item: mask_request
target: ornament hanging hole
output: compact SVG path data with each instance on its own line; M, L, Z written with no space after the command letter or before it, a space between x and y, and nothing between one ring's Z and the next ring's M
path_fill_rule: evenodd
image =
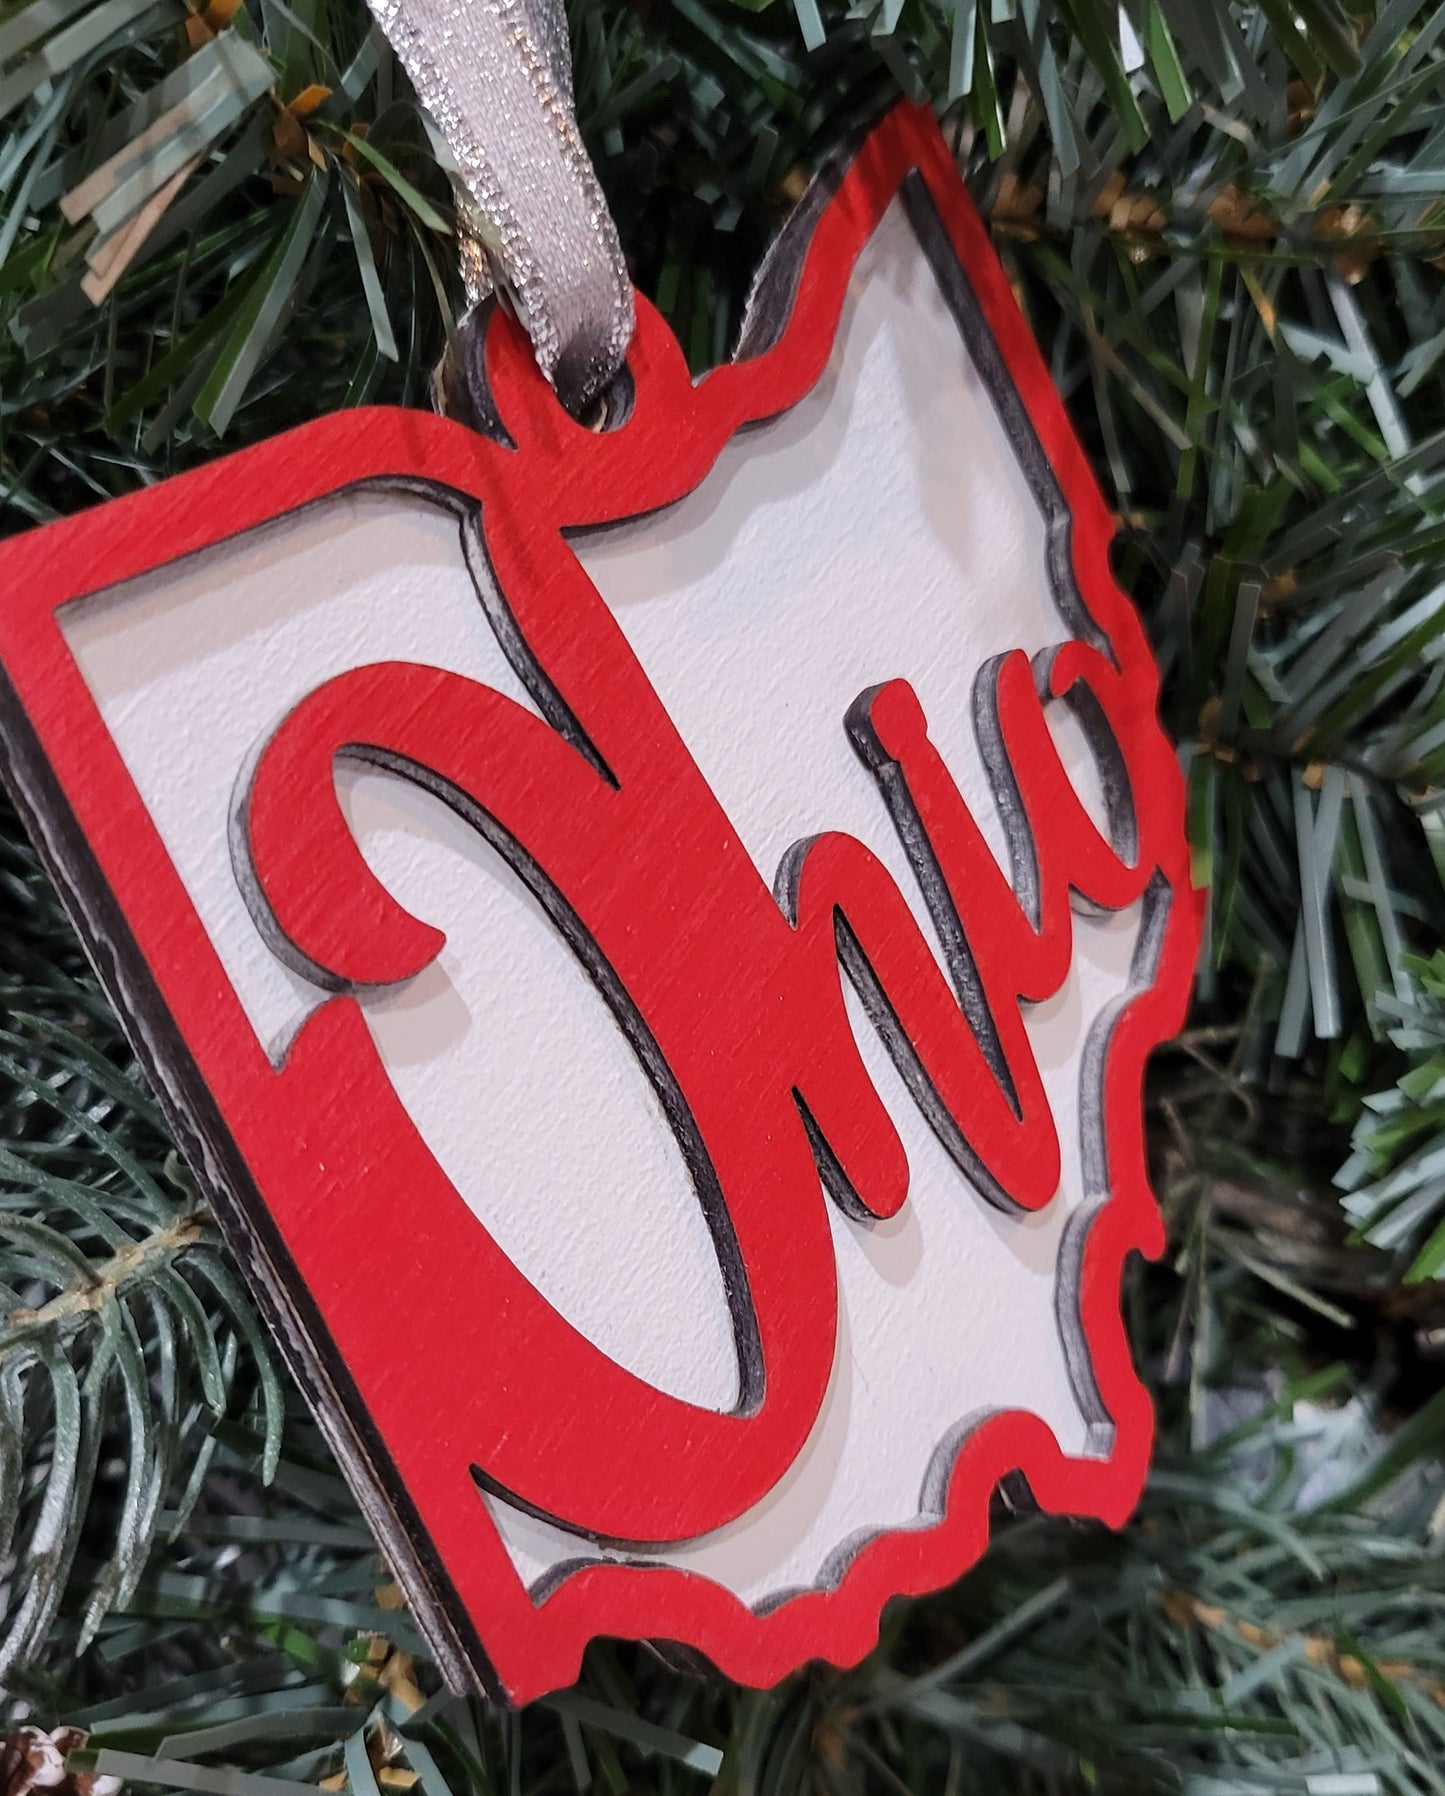
M486 372L486 341L493 313L502 300L493 293L464 315L432 375L431 394L434 411L483 435L514 447L492 394ZM590 382L567 381L565 359L558 366L554 390L559 404L578 425L595 434L606 434L621 428L631 417L636 401L636 383L626 362L597 391Z
M636 399L636 387L630 369L624 364L606 387L576 420L595 435L607 434L623 427L631 417Z

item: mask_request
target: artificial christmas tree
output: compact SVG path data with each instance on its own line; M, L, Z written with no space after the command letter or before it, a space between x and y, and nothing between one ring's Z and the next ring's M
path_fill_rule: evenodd
M21 834L7 822L4 1457L0 1512L13 1524L4 1661L17 1719L90 1730L69 1772L274 1796L287 1784L450 1788L721 1787L1429 1790L1442 1749L1438 1447L1445 1416L1430 1373L1440 1337L1436 1065L1438 610L1441 300L1438 159L1442 20L1426 9L1151 4L890 9L851 17L698 8L573 15L579 117L641 290L661 306L698 371L726 355L753 268L813 164L901 88L937 103L1029 320L1119 515L1115 568L1147 617L1188 779L1196 879L1210 887L1192 1026L1156 1059L1150 1117L1172 1257L1127 1287L1135 1353L1161 1413L1158 1466L1139 1519L1118 1536L1032 1515L1000 1517L989 1557L950 1593L888 1614L880 1647L855 1673L809 1672L767 1695L668 1669L642 1648L594 1647L580 1688L515 1716L448 1698L266 1336ZM466 385L439 147L361 9L32 4L0 25L7 127L5 466L17 528L363 398L422 405L439 358ZM407 1322L376 1289L375 1329L404 1352Z

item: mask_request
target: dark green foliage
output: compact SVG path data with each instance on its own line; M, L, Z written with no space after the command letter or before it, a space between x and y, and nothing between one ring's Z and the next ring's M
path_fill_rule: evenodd
M579 112L641 287L661 305L699 368L727 352L756 259L819 156L902 87L939 103L1039 338L1121 513L1118 566L1160 645L1166 715L1189 766L1197 866L1213 885L1194 1025L1156 1065L1150 1109L1172 1258L1130 1283L1134 1338L1161 1405L1160 1465L1140 1517L1120 1535L1001 1513L999 1545L954 1592L891 1613L880 1650L855 1674L814 1671L765 1696L667 1671L643 1650L595 1649L580 1691L514 1719L443 1700L347 1494L269 1350L13 818L0 816L0 1488L0 1655L14 1710L88 1725L102 1767L166 1786L273 1796L344 1773L355 1796L421 1783L427 1796L596 1788L736 1793L1164 1791L1339 1796L1445 1791L1445 1396L1445 950L1445 280L1445 9L1408 0L1368 8L1338 0L885 0L879 5L574 0ZM358 0L249 0L213 42L179 0L33 0L0 18L0 466L9 527L71 509L343 404L426 401L455 304L448 187L425 127ZM165 133L61 211L59 201L165 110L191 98L202 161L99 308L76 283L134 199L165 180Z
M1394 1004L1382 999L1382 1012L1394 1022L1390 1037L1407 1058L1407 1067L1391 1090L1368 1097L1356 1123L1353 1153L1336 1180L1349 1194L1344 1203L1361 1239L1391 1251L1424 1240L1405 1277L1411 1283L1439 1277L1445 1266L1445 1158L1440 1151L1445 1124L1445 952L1438 950L1429 962L1414 963L1411 990Z

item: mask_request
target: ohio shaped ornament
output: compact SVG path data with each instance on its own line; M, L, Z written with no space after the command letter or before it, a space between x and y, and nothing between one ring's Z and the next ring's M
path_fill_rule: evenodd
M1147 1053L1180 1023L1198 938L1178 769L1156 717L1157 673L1137 617L1110 577L1108 511L931 115L904 105L807 196L767 261L735 361L694 383L660 315L641 301L622 421L593 433L560 409L517 326L498 310L486 336L488 434L401 409L353 410L10 543L0 555L0 653L6 774L182 1142L450 1680L524 1701L571 1681L594 1634L681 1643L742 1682L769 1683L813 1656L849 1664L869 1650L887 1599L947 1584L981 1554L996 1486L1017 1475L1045 1509L1122 1523L1146 1476L1152 1419L1118 1312L1124 1258L1163 1240L1145 1168L1141 1087Z

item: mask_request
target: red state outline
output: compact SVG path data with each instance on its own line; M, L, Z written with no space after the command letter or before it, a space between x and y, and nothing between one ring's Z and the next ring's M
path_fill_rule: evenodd
M1091 1222L1079 1272L1079 1311L1098 1396L1115 1429L1107 1459L1069 1459L1040 1420L1012 1411L989 1418L959 1450L938 1523L880 1535L861 1548L833 1588L809 1590L756 1615L722 1587L680 1570L597 1563L569 1575L540 1603L528 1597L474 1492L427 1504L426 1540L399 1537L417 1494L400 1483L397 1446L348 1409L350 1469L383 1488L366 1505L385 1542L409 1563L420 1618L453 1677L465 1658L486 1685L521 1703L574 1680L586 1641L597 1634L686 1642L740 1683L769 1684L812 1657L852 1665L871 1649L885 1602L945 1586L976 1561L987 1543L989 1498L1002 1476L1021 1471L1042 1509L1123 1524L1144 1485L1152 1441L1153 1407L1133 1367L1118 1299L1123 1262L1131 1249L1156 1256L1164 1237L1145 1162L1141 1083L1148 1052L1182 1025L1197 947L1200 909L1191 884L1181 775L1154 711L1159 677L1137 616L1109 570L1112 518L931 112L903 103L872 131L818 216L799 265L787 323L771 346L693 383L665 324L644 302L630 363L638 398L625 428L595 436L566 418L539 377L518 327L500 319L488 335L488 376L515 448L426 414L374 407L335 415L147 490L16 538L0 550L0 704L10 780L173 1117L294 1350L338 1295L298 1289L276 1234L229 1187L274 1190L277 1169L303 1165L306 1142L282 1144L265 1102L271 1070L81 677L54 615L60 605L147 573L359 482L424 481L486 504L487 540L503 590L544 572L567 530L638 516L695 489L738 429L788 409L808 392L827 366L853 264L907 177L917 172L928 192L1071 513L1069 552L1076 589L1141 699L1135 727L1156 740L1162 875L1171 893L1153 984L1126 1005L1112 1029L1103 1082L1110 1193ZM301 1370L314 1400L332 1406L350 1382L323 1327ZM206 1118L187 1069L200 1076L216 1115Z

